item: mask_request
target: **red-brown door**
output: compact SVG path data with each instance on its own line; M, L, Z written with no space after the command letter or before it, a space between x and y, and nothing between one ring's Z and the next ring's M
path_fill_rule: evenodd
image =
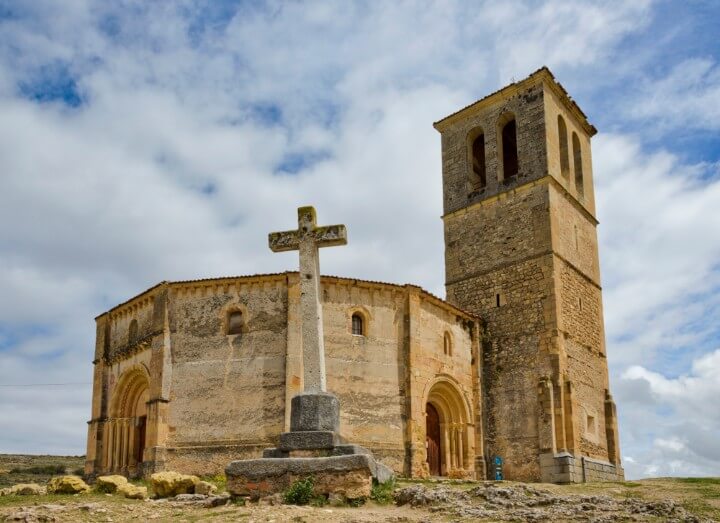
M439 476L441 473L441 457L440 434L440 424L439 415L434 406L429 403L426 406L426 437L427 459L431 476Z
M146 416L141 416L138 420L137 432L136 459L138 463L142 463L143 459L143 454L145 446L146 430Z

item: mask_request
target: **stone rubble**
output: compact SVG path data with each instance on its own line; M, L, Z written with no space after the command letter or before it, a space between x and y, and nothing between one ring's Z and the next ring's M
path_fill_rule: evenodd
M608 523L620 520L627 521L655 521L659 519L668 523L702 523L706 521L691 514L678 503L668 500L654 501L629 498L620 499L599 495L558 495L551 491L530 485L506 485L487 482L472 489L464 491L441 486L414 485L398 489L393 495L398 506L408 504L413 507L425 507L435 513L453 514L459 517L481 518L496 521L517 521L538 522L565 521L592 521L598 523Z

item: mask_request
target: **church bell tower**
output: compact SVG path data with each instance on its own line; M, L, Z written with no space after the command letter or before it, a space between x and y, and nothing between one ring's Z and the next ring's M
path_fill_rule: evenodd
M448 301L483 318L485 325L482 365L485 457L502 457L505 480L568 482L622 479L615 404L610 393L606 356L590 139L597 131L546 67L521 80L498 91L433 124L442 135L442 155L446 284Z

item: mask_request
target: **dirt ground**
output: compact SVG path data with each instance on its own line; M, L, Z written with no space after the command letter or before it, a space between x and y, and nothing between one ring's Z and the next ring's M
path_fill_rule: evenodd
M132 521L183 522L207 521L218 522L373 522L527 521L540 522L585 521L602 522L628 521L676 522L703 522L720 521L720 478L661 478L617 483L596 483L571 485L528 484L509 482L474 482L447 480L413 481L398 481L394 493L395 503L383 505L370 501L358 507L272 505L267 502L247 503L230 501L220 506L206 508L207 499L198 498L187 500L131 500L107 494L8 496L0 496L0 521L45 522L114 522ZM44 484L47 478L45 466L65 465L68 473L76 469L78 458L44 460L11 458L0 455L0 486L13 485L20 476L24 481Z

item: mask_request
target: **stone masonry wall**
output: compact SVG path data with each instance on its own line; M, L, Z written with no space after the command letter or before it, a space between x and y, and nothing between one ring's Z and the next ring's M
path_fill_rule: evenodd
M447 286L448 300L481 316L486 322L489 341L483 345L483 367L486 456L501 455L505 461L506 477L521 480L539 480L538 452L538 418L537 383L543 372L549 372L548 364L541 352L550 344L547 324L551 322L553 307L553 274L552 255L549 250L550 232L547 185L526 186L511 197L491 199L445 219Z
M404 465L404 399L401 394L405 370L403 338L404 316L406 305L405 293L400 289L358 285L351 285L330 279L322 282L325 343L328 390L338 396L341 406L341 435L349 441L369 448L383 463L402 473ZM364 319L366 335L353 335L351 317L357 311Z
M208 473L221 472L229 457L236 459L256 455L262 448L271 446L284 428L286 327L287 323L287 292L284 277L269 281L248 281L222 285L201 285L175 289L170 300L170 324L173 364L168 426L168 468ZM243 333L235 335L227 335L227 313L234 308L242 311L244 322Z

